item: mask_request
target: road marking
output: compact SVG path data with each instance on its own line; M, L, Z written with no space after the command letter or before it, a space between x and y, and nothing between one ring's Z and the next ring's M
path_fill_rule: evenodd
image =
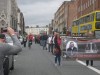
M88 68L96 72L96 73L100 74L100 70L97 69L91 66L87 66L87 68ZM76 60L77 62L85 66L87 65L83 62L79 60Z

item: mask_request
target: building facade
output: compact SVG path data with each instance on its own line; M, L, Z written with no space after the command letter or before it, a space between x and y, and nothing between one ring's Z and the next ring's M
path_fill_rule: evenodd
M17 0L0 0L0 31L1 31L3 27L11 26L16 32L18 30L16 29L17 27L17 11L18 7L16 1Z
M53 29L54 28L60 32L60 33L64 33L64 31L66 35L66 32L71 30L72 21L77 18L77 2L74 0L70 0L72 1L64 1L57 11L54 16L54 23L55 21L54 25Z
M77 13L78 19L81 15L82 16L96 10L100 10L100 0L76 0L77 2L77 6L78 8Z
M71 27L74 19L77 19L77 2L73 0L73 1L68 2L66 5L66 11L64 12L66 12L65 16L66 14L66 26L67 24L66 28L67 27L66 31L71 32Z
M53 32L58 28L55 28L55 24L54 19L52 19L50 24L49 25L49 34L51 34L52 36Z
M49 27L26 27L25 30L27 34L33 33L31 34L36 35L37 35L45 33L49 34Z
M64 1L60 7L58 9L54 16L55 26L55 30L60 31L58 32L62 32L64 27L67 25L65 24L66 22L65 23L66 19L66 15L65 17L66 11L65 13L66 9L67 8L65 8L67 3L70 1Z
M18 14L17 18L18 16L18 23L17 21L18 28L17 26L19 34L23 35L25 32L25 27L24 16L22 12L21 13L20 9L17 10L17 16Z

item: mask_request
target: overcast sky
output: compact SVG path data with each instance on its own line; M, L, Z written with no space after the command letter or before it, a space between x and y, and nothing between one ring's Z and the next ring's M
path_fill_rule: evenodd
M17 0L18 4L18 6L23 13L25 18L25 25L28 26L34 26L38 25L41 26L48 25L51 21L51 20L54 16L54 14L57 10L64 0Z

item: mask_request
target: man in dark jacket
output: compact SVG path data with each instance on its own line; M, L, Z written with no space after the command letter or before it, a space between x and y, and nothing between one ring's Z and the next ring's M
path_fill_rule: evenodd
M47 50L46 46L48 37L46 33L44 33L43 38L43 51L45 47Z
M7 31L11 37L13 41L14 45L12 46L6 43L5 42L5 35L4 34L0 34L0 75L4 75L3 70L3 62L6 55L11 55L19 53L22 49L21 47L21 43L20 42L15 34L14 30L11 28L9 27L8 26Z
M70 42L69 49L68 47L67 52L70 52L72 54L76 52L77 52L77 48L75 47L73 42Z

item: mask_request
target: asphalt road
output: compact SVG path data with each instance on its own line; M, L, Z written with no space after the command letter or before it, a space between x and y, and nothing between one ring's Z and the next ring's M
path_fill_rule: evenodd
M50 53L47 51L42 49L42 48L39 44L35 44L33 43L32 47L29 51L28 46L27 48L23 48L23 51L17 56L15 56L15 69L9 73L11 74L9 75L100 75L100 74L99 74L93 70L90 69L90 68L83 65L75 61L68 61L62 60L62 65L60 66L55 66L54 63L54 56ZM94 63L94 67L98 69L100 69L99 61L97 61Z

